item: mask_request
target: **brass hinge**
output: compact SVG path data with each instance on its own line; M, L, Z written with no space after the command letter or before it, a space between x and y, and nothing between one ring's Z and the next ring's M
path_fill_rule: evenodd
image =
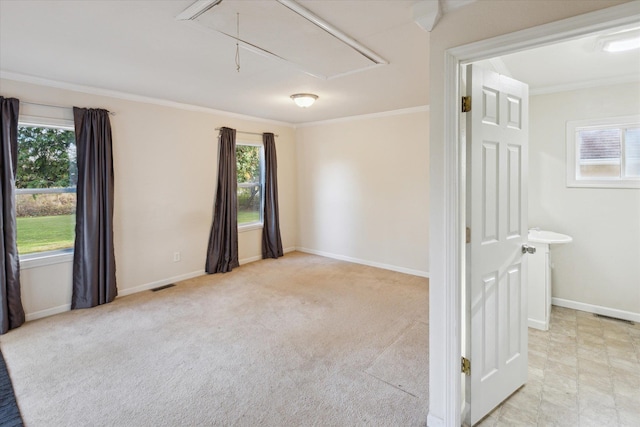
M468 376L470 376L471 372L471 367L470 360L464 357L462 357L461 362L461 372Z
M471 241L471 231L469 227L467 227L466 230L466 240L465 238L466 243L470 243Z
M467 112L471 111L471 97L469 96L465 96L463 97L462 98L462 112Z

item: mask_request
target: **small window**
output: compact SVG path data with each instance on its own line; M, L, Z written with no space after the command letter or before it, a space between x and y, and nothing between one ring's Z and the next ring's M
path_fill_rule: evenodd
M17 243L19 255L31 258L37 254L54 251L61 253L72 251L75 235L76 190L77 174L75 135L72 127L46 126L20 123L18 130L18 152L16 186Z
M567 186L574 187L638 188L640 188L640 117L634 116L595 120L573 121L567 123Z
M263 169L263 147L260 145L253 145L246 143L236 143L237 175L238 180L237 191L238 215L238 226L248 228L262 225L264 176Z

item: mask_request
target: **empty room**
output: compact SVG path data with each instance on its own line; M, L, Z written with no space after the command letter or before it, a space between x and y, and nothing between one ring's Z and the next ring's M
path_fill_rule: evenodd
M348 0L0 1L0 69L2 196L2 281L0 285L0 425L22 426L117 425L194 425L445 426L472 425L633 425L640 403L630 390L640 382L640 331L637 324L624 324L625 353L608 354L612 406L599 410L580 395L580 358L560 361L576 368L575 408L569 413L547 405L563 375L550 350L560 328L573 318L579 337L561 335L579 347L581 316L592 315L588 301L552 308L548 332L527 328L527 267L535 244L527 239L528 222L526 168L517 166L535 147L534 114L528 122L526 111L543 103L526 92L508 92L506 108L509 129L518 128L530 144L507 141L505 173L488 174L492 150L501 150L500 142L483 143L481 176L474 179L473 116L491 103L470 94L470 110L461 111L477 80L465 66L582 36L609 37L613 29L635 35L640 8L634 1ZM640 290L629 286L626 308L632 319L640 315ZM630 187L628 205L640 209L639 189ZM510 190L495 192L495 213L486 203L493 186ZM486 257L494 242L501 245L502 258ZM602 322L603 344L609 327L620 341L621 331ZM489 332L490 321L514 326ZM640 236L631 236L627 248L640 248ZM630 373L617 387L616 368ZM531 163L535 174L543 174L544 164ZM485 287L475 294L476 273ZM499 214L504 192L509 210ZM478 334L476 314L484 316ZM631 160L634 147L623 150Z

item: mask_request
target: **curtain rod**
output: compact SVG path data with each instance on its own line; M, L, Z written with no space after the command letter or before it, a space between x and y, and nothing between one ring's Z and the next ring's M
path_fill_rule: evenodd
M264 134L255 132L242 131L236 130L237 134L238 133L248 134L261 136ZM218 127L214 129L217 131L218 131L222 129L223 128ZM278 137L280 135L275 134L274 137Z
M32 102L24 101L20 100L20 103L32 105L47 107L52 108L67 109L71 109L72 111L72 107L63 106L46 104ZM116 113L114 112L108 111L108 114L115 117Z

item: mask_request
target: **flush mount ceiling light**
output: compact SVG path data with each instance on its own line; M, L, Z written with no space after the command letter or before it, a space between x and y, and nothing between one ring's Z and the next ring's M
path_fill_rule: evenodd
M304 108L310 107L318 98L318 96L314 94L306 93L301 93L297 94L291 95L291 98L299 107Z
M622 52L640 48L640 30L636 29L629 31L625 31L605 36L599 37L597 43L601 50L612 53L618 52Z

